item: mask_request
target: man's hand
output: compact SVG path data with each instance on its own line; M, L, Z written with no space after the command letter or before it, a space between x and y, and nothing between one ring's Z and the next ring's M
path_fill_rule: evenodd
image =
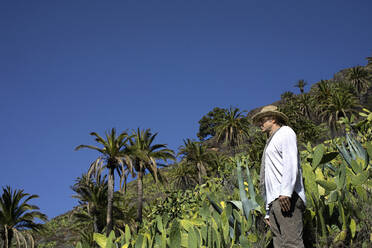
M265 223L269 226L270 226L270 223L269 218L264 218Z
M290 211L291 206L291 202L290 200L291 198L287 196L281 196L283 195L279 196L279 204L280 202L281 209L283 212L287 212Z

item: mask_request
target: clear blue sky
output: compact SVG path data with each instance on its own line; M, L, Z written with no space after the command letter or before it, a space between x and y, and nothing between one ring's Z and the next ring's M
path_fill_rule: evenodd
M97 155L94 151L73 151L78 144L95 144L89 133L95 131L101 134L115 126L120 131L140 127L159 132L156 142L168 144L170 148L177 149L185 138L196 138L199 119L213 108L233 106L248 110L276 101L284 91L298 91L294 86L297 80L305 79L310 85L322 79L328 79L341 69L353 66L367 64L365 58L372 55L372 0L291 1L203 0L142 0L99 0L1 0L0 5L0 132L0 186L10 185L41 197L34 201L50 218L72 209L77 203L70 188L76 178L85 172Z

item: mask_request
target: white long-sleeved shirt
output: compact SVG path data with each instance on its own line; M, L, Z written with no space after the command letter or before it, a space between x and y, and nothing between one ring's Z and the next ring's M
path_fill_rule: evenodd
M265 176L266 198L266 209L269 209L269 204L279 197L281 195L291 197L294 190L304 202L306 205L306 200L304 187L302 177L302 171L300 165L300 161L298 153L296 135L294 131L289 126L282 126L274 135L266 149L264 165L265 165Z

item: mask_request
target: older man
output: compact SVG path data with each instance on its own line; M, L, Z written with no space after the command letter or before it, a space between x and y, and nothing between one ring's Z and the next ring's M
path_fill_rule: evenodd
M253 122L261 128L262 132L268 133L269 137L266 144L262 159L261 170L261 180L262 190L266 200L267 214L264 219L272 231L274 244L274 248L283 247L304 247L303 240L303 213L306 201L297 146L296 134L290 127L285 125L288 121L288 117L283 113L277 110L277 106L269 105L262 108L260 112L253 116Z

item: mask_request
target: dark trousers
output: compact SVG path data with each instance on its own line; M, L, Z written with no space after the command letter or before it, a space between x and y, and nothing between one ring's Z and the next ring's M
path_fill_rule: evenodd
M282 212L278 198L271 203L269 219L270 223L270 228L273 234L273 242L275 248L282 248L286 247L295 248L300 248L304 247L303 238L303 213L305 209L304 203L297 193L294 192L291 198L291 208L289 212Z

